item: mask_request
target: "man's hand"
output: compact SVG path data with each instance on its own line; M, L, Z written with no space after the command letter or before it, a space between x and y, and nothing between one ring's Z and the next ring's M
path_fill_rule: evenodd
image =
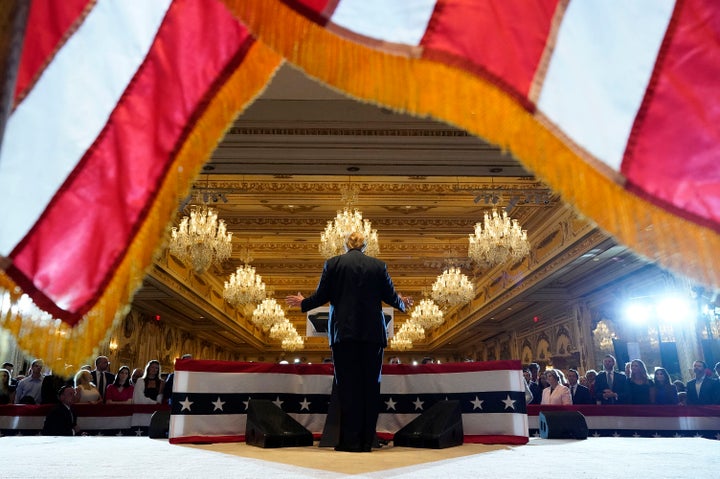
M304 299L303 295L299 292L295 295L288 295L285 299L287 304L292 307L299 307Z
M406 308L412 307L414 303L413 298L408 296L404 296L401 294L399 294L399 296L401 300L405 305Z

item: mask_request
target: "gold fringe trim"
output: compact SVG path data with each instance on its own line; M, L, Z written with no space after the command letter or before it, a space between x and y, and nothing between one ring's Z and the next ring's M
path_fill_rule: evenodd
M0 326L8 330L16 339L20 348L32 357L41 358L56 374L71 376L83 364L90 363L98 353L100 345L107 342L115 324L123 319L129 311L132 297L152 263L154 254L163 245L169 224L174 217L179 199L187 195L193 181L234 119L264 88L282 62L282 58L260 42L255 42L249 49L245 58L210 102L202 116L192 127L158 193L157 199L152 206L147 217L108 286L97 303L76 326L72 327L34 308L23 308L20 299L22 292L4 272L0 271Z
M585 161L582 154L544 125L541 119L528 112L514 99L490 82L457 68L431 61L394 55L349 41L308 20L280 2L268 0L223 0L229 9L261 40L310 75L362 101L374 103L419 116L431 116L455 125L511 152L530 170L580 212L593 220L603 229L641 255L676 273L708 286L720 287L720 234L675 215L633 195Z

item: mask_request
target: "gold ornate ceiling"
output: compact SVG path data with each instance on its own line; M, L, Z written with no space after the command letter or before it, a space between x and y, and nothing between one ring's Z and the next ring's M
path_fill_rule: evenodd
M476 284L477 298L470 305L447 312L448 322L414 347L418 352L464 354L476 343L526 325L535 315L559 315L568 302L606 283L644 268L647 264L576 215L560 199L505 152L455 128L426 119L417 119L357 102L326 89L286 66L282 68L265 93L234 123L186 198L179 198L178 221L189 205L206 202L217 209L233 234L233 259L199 277L163 250L133 302L135 308L149 315L161 314L164 319L207 340L247 356L280 349L277 344L248 322L250 310L235 310L222 300L222 284L248 254L270 291L279 299L299 291L306 295L315 289L324 261L317 248L321 231L344 205L348 190L357 192L355 204L378 231L382 260L386 261L398 290L419 300L447 264L459 266ZM526 260L490 269L479 268L467 259L468 236L488 208L505 209L527 229L534 250ZM293 309L287 313L302 336L305 330L305 316ZM328 351L325 338L309 338L305 348L311 351ZM408 317L397 313L396 328Z

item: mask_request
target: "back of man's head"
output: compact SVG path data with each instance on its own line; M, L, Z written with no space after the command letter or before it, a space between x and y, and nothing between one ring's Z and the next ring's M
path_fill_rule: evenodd
M364 251L366 245L365 238L363 234L359 232L353 232L347 237L345 246L347 251L354 249L358 249Z

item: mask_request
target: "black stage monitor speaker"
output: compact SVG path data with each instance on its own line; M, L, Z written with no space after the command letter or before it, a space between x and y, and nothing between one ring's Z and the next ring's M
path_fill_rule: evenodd
M464 437L460 404L459 400L447 400L438 402L425 412L395 433L393 440L394 446L426 448L438 449L462 445Z
M169 434L170 410L159 410L152 413L148 433L149 438L158 439L156 438L167 439Z
M246 428L246 440L247 444L265 448L293 447L298 446L313 446L313 434L272 402L268 400L258 400L250 399L248 406Z
M544 439L587 439L588 435L588 428L585 417L579 411L539 411L539 425L540 437Z

